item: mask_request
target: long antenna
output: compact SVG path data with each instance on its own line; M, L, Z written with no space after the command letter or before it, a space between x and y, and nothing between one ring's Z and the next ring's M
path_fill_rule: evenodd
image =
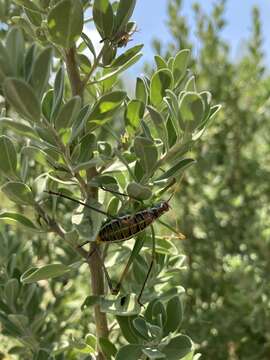
M44 192L49 194L52 195L58 196L64 198L65 198L72 201L82 205L90 209L98 212L106 216L106 217L110 217L114 218L114 217L99 209L85 203L77 199L70 197L59 192L55 192L50 190L46 191L46 189Z

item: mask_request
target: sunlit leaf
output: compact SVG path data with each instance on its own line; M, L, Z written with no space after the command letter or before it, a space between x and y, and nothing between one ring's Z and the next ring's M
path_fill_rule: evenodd
M93 19L97 28L97 29L100 34L102 38L110 38L111 36L114 24L114 16L112 6L109 0L95 0L93 6Z
M166 94L166 89L168 89L172 88L173 84L173 77L171 71L168 69L161 69L154 73L151 80L150 89L150 97L151 103L155 106L157 106L162 102L163 98Z
M80 1L68 0L62 0L57 3L49 12L48 19L48 29L53 42L64 47L64 48L68 48L72 46L82 33L83 25L83 9Z
M50 265L45 265L39 268L31 268L29 269L21 275L21 282L26 284L36 282L41 280L45 280L64 275L65 274L71 270L71 267L67 266L63 264L48 264Z
M5 184L4 184L1 189L10 200L18 204L23 205L34 205L34 198L31 190L30 187L23 183L19 182L9 182Z
M0 214L0 219L5 221L8 223L13 223L22 225L27 228L34 231L39 231L39 229L34 225L32 221L31 221L25 216L21 214L13 212L3 212L1 213Z

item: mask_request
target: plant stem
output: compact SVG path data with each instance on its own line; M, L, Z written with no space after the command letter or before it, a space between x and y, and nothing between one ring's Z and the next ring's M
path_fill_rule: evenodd
M87 77L82 82L76 62L76 48L74 47L66 51L66 60L67 70L71 86L73 96L78 95L83 99L83 92L88 80L94 72L98 65L102 55L104 47L101 50ZM97 296L104 295L105 288L104 283L104 272L100 260L96 251L94 251L91 257L87 256L87 260L91 276L91 280L92 294ZM99 304L94 306L96 333L98 338L104 337L107 338L109 334L107 319L106 313L101 312ZM98 199L98 190L97 188L86 185L83 180L84 185L82 191L86 193L87 199ZM97 175L97 169L94 167L87 170L87 184L93 177ZM97 360L106 360L100 348L98 348ZM95 243L91 244L90 253L99 246ZM77 177L81 186L82 186L82 179Z
M77 65L76 56L76 47L74 46L65 51L66 58L65 60L66 62L67 70L72 92L73 97L74 96L79 95L83 100L83 85L80 76L79 70Z
M105 48L105 44L104 44L98 55L95 60L95 61L92 66L91 70L89 72L86 76L82 83L83 83L83 87L85 87L90 78L93 74L97 68L101 59Z
M90 252L93 252L92 256L88 260L88 264L90 271L91 275L91 279L92 291L93 295L104 295L105 290L104 281L104 272L98 255L99 247L96 243L93 243L90 248ZM106 313L101 312L100 305L95 305L94 308L96 328L96 333L98 338L104 337L107 338L109 334L107 319ZM94 199L98 199L98 189L95 187L88 186L88 197ZM96 168L92 167L87 172L87 181L91 180L97 173ZM106 360L100 349L98 349L98 353L97 360ZM97 252L93 250L97 249Z

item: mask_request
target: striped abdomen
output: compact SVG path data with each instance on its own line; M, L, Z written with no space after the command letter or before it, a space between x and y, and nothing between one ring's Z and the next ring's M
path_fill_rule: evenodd
M165 212L169 210L169 206L167 202L164 202L152 208L141 211L133 215L126 215L113 220L105 224L101 229L99 233L98 241L105 242L114 242L123 241L128 239L136 235L142 231L151 224L159 217Z

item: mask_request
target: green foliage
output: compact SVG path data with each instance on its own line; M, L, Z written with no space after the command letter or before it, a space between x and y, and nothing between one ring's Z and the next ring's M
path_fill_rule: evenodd
M224 16L226 1L217 1L209 15L203 11L203 7L197 4L193 6L196 22L196 33L201 45L196 44L196 55L190 40L188 21L182 14L181 0L170 0L168 4L168 25L174 41L165 48L156 41L154 46L165 63L170 62L171 52L181 48L190 47L192 70L199 69L200 76L195 80L192 76L186 84L187 99L183 98L184 104L180 112L189 118L191 127L195 126L202 107L209 115L208 103L210 95L206 92L198 94L196 88L210 88L214 103L222 102L223 106L211 128L205 142L199 144L196 149L198 161L185 175L180 196L181 204L177 209L180 221L180 227L187 238L182 247L188 258L189 269L185 277L185 286L189 295L185 311L183 326L198 346L203 358L212 359L252 359L265 360L269 358L269 315L268 306L270 297L269 288L269 269L267 257L269 250L269 142L269 87L269 76L264 66L266 62L262 49L261 25L258 9L254 8L252 15L252 30L242 49L244 54L234 62L229 51L229 44L222 39L222 32L226 23ZM192 99L196 100L192 109L189 104ZM150 114L155 117L160 122L157 114ZM200 120L207 127L207 121ZM215 111L214 106L210 112Z
M190 51L182 50L167 61L156 56L157 67L149 80L146 76L137 79L135 97L129 97L121 87L118 76L141 58L142 45L136 45L118 55L118 48L126 46L137 25L131 19L136 1L121 0L112 4L108 1L88 1L55 0L23 1L5 2L8 8L3 17L6 25L0 45L0 63L1 95L5 101L1 106L0 166L1 180L1 198L6 203L0 214L0 255L1 259L0 286L0 320L3 331L3 338L9 345L1 351L19 359L89 359L95 357L102 359L144 358L177 360L195 358L193 342L184 334L181 277L183 257L167 235L168 229L178 234L170 224L166 230L140 232L130 249L131 241L107 247L99 243L99 233L107 212L115 217L149 208L162 200L168 200L171 188L183 171L195 161L190 152L220 107L212 104L210 92L198 92L191 84L192 75L188 69ZM102 48L98 53L90 38L82 32L85 16L90 10L93 22L102 37ZM122 278L116 288L118 295L109 295L104 279L108 280L107 268L114 278ZM94 58L89 59L83 51L87 46ZM120 272L125 265L131 268L122 277ZM90 241L89 252L79 245ZM62 199L51 196L56 190L62 194ZM146 291L140 292L148 274ZM71 198L80 199L79 207ZM139 300L148 305L145 309L140 305ZM126 191L129 196L120 195ZM89 296L89 282L92 292Z

